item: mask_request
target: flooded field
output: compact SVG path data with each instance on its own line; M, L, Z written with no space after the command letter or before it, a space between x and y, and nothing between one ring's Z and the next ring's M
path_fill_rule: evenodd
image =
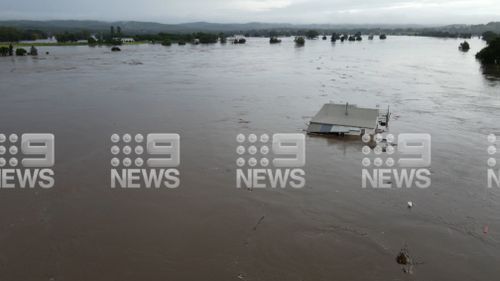
M38 58L24 57L0 58L0 132L50 132L56 135L55 187L51 189L4 189L0 194L0 280L375 280L494 280L500 273L500 188L487 188L487 134L500 133L500 79L483 75L474 54L486 44L478 39L470 39L471 49L467 54L457 50L460 40L411 37L402 37L371 41L335 43L319 40L307 41L304 48L295 48L291 38L285 38L281 44L270 45L267 39L249 38L246 45L173 46L149 45L123 46L121 52L110 52L109 48L71 47L40 47ZM378 189L361 187L362 142L339 138L306 137L306 186L302 189L236 189L236 134L302 133L312 116L328 101L384 108L390 106L392 113L390 133L429 133L432 137L432 185L428 188ZM114 133L156 133L178 133L181 137L180 187L176 189L110 189L110 136ZM415 262L411 274L404 273L395 256L406 244ZM412 209L407 208L407 201L415 202Z

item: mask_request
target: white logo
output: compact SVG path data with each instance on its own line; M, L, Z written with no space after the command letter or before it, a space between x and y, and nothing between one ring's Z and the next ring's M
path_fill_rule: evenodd
M374 137L375 146L373 149L368 145L372 140L371 135L363 135L362 140L367 144L361 149L365 157L362 161L362 187L365 188L369 185L374 188L389 188L393 187L393 182L398 189L404 187L409 188L414 185L420 188L426 188L430 186L431 182L429 168L431 164L431 136L428 134L399 134L396 142L394 135L388 133L386 137L378 133Z
M497 138L495 134L490 134L487 138L489 144L487 150L489 157L487 161L488 168L487 173L487 183L489 188L493 188L493 183L495 183L496 187L500 187L500 168L497 164L497 160L494 158L497 152L496 144L497 140ZM496 168L497 170L494 169Z
M177 134L147 134L145 142L142 134L137 134L133 137L128 133L121 136L117 134L112 134L111 139L112 145L110 150L112 155L111 164L111 188L119 187L124 188L138 188L142 187L151 188L158 188L163 187L172 188L176 188L180 185L179 170L175 168L180 165L180 136Z
M305 186L305 171L300 168L305 166L305 136L302 134L274 134L271 139L267 134L263 134L258 137L256 134L250 134L246 136L240 133L236 138L238 144L236 151L239 156L236 161L238 167L236 171L236 187L240 189L243 185L247 188L263 188L270 187L274 188L279 187L284 188L289 185L294 188L301 188ZM268 146L271 140L271 148ZM275 168L271 170L270 166ZM244 166L248 166L245 170Z
M0 134L0 188L33 188L37 187L46 188L50 188L54 186L54 172L51 168L54 166L55 158L55 138L53 134L36 134L30 133L28 134L22 134L20 140L17 134L10 134L7 139L6 134Z

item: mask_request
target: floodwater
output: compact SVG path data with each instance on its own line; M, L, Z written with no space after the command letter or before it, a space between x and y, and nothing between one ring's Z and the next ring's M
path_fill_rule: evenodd
M56 135L56 184L52 189L0 190L0 280L288 280L494 280L500 273L500 188L487 188L487 134L500 132L500 80L485 76L473 55L485 45L478 39L469 40L472 48L466 54L457 50L460 40L394 36L384 40L337 43L319 40L307 41L304 48L295 48L291 38L270 46L267 39L249 38L246 45L174 46L147 45L123 46L122 52L112 53L108 48L74 47L39 47L40 57L0 58L0 129L4 133L50 132ZM432 182L429 188L361 188L362 142L336 138L306 137L306 187L301 189L236 189L236 134L241 133L302 133L307 123L323 104L330 101L392 109L391 133L429 133L432 138ZM174 189L110 189L110 136L114 133L151 133L156 132L181 134L180 188ZM415 263L412 274L405 274L394 258L406 244ZM407 207L408 200L416 204L410 211Z

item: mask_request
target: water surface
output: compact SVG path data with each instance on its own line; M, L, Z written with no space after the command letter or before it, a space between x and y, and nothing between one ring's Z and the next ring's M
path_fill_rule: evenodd
M337 43L319 40L307 41L304 48L295 48L291 38L285 38L281 44L269 45L267 39L249 38L246 45L175 46L145 45L123 46L122 52L112 53L108 48L74 47L39 47L40 57L0 58L0 127L3 132L53 132L56 136L56 186L49 190L2 190L0 196L0 280L406 280L493 280L500 272L500 189L486 189L487 134L500 132L500 81L484 75L473 55L485 45L478 39L470 40L471 50L465 54L457 50L460 40L411 37L390 37L386 40ZM432 185L427 189L361 189L361 142L307 136L306 189L249 190L235 188L235 136L239 133L286 133L303 132L309 119L328 101L345 102L366 106L390 107L393 114L391 133L429 133L432 137ZM181 134L181 187L174 190L113 190L109 188L109 135L116 133L168 132ZM418 263L412 275L404 274L394 258L405 243ZM406 208L406 202L411 200L417 205L411 211ZM488 234L482 232L487 224Z

